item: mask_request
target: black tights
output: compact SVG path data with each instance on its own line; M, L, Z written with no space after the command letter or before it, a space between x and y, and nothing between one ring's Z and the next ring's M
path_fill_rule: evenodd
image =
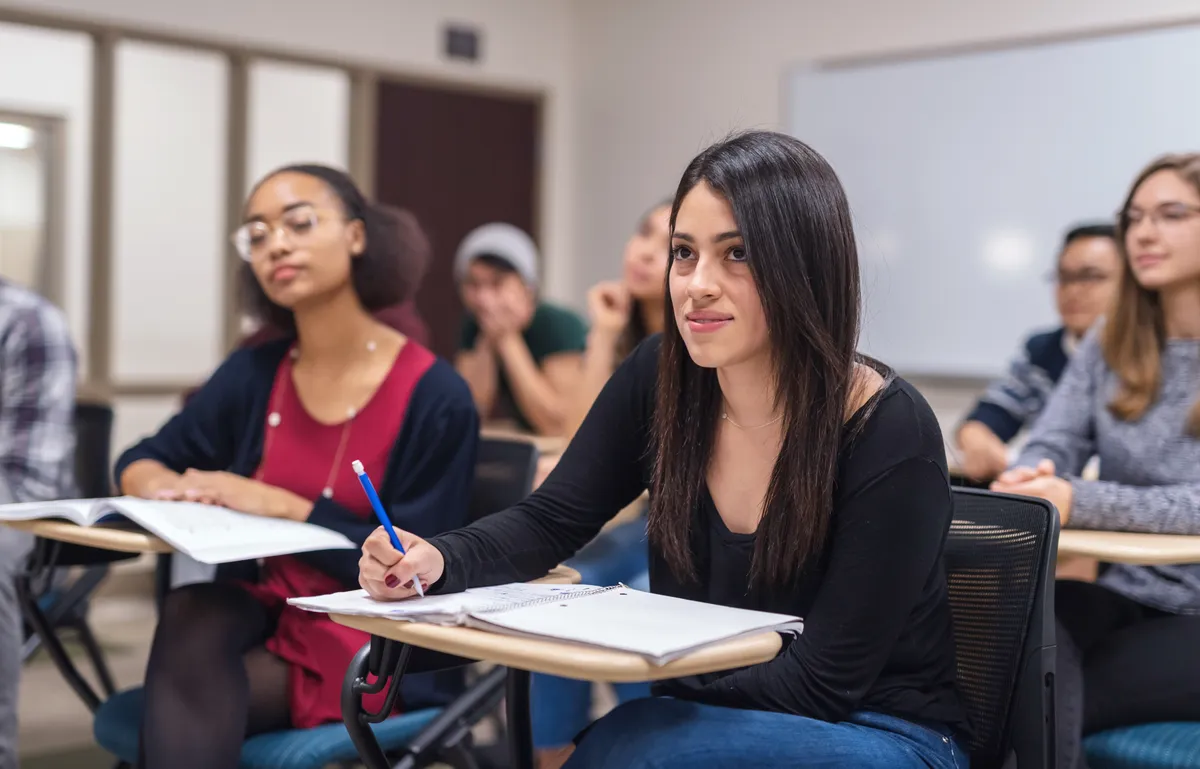
M170 592L165 601L148 660L138 765L142 769L233 769L237 766L245 736L289 727L288 663L266 651L263 645L274 629L274 619L261 604L236 585L218 582L189 585Z
M1082 736L1121 726L1166 721L1200 721L1200 617L1175 615L1152 609L1093 583L1066 580L1056 583L1057 645L1056 711L1059 769L1086 769L1087 763L1081 744Z

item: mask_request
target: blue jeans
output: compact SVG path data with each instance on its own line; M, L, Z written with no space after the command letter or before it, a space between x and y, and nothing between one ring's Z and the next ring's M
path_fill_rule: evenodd
M899 718L870 712L855 712L845 722L831 723L788 714L726 708L658 696L622 705L593 724L563 769L702 769L732 767L747 769L968 769L969 758L947 731L920 725Z
M587 545L565 563L581 573L581 583L605 586L621 582L636 589L648 591L648 547L645 536L645 519L640 519L615 527ZM565 746L591 722L592 682L536 674L531 677L531 713L534 746L539 749ZM649 696L649 683L623 683L612 685L618 701L622 703Z

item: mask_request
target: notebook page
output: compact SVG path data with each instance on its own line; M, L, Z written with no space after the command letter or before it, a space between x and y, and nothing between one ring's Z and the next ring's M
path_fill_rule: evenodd
M89 499L79 499L77 500L61 500L50 502L38 502L16 503L0 505L0 520L28 520L64 518L82 526L90 525L95 522L94 508L99 500Z
M498 612L478 612L471 615L480 625L524 635L546 637L640 654L660 665L703 646L757 632L791 625L793 632L802 628L798 617L726 607L649 593L623 587L565 601L555 601Z
M516 583L512 584L470 589L461 593L415 597L396 602L377 601L369 597L364 589L319 596L287 599L289 604L309 611L428 622L436 624L462 624L469 612L502 609L536 601L575 596L598 588L584 585L542 585Z
M191 502L156 501L125 497L110 500L105 506L105 512L121 513L181 551L203 563L214 564L265 557L331 549L355 549L354 543L340 533L311 524L247 514L221 507Z

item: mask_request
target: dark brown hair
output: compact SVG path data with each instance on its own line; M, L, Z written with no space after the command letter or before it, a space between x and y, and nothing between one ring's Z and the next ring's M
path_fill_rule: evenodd
M748 262L765 313L774 368L776 406L783 408L783 440L769 483L753 554L751 584L784 585L798 578L808 558L824 548L831 516L838 455L846 436L849 403L854 396L856 349L859 332L860 291L857 251L848 202L835 172L821 156L796 138L769 132L750 132L734 136L703 151L687 168L677 189L671 212L672 233L683 197L702 181L729 202L745 245ZM695 579L691 539L694 512L700 503L720 411L720 393L716 372L693 364L675 323L668 292L666 326L661 347L653 433L655 452L648 533L679 579ZM860 424L877 399L872 398L852 423Z
M1166 342L1165 324L1159 293L1141 286L1133 275L1127 244L1129 225L1127 211L1139 187L1151 176L1161 171L1173 171L1190 184L1200 193L1200 153L1166 155L1155 160L1135 178L1119 214L1117 242L1123 261L1121 282L1114 307L1102 330L1101 343L1106 363L1118 376L1121 386L1108 407L1114 417L1123 421L1138 420L1154 402L1161 388L1161 355ZM1186 428L1191 435L1200 437L1200 398L1189 413Z
M428 243L414 216L399 209L380 206L369 202L345 172L325 166L310 164L300 164L277 169L258 182L247 197L249 199L262 184L283 173L303 174L321 180L339 200L349 221L363 221L366 244L363 253L352 259L351 280L359 300L369 313L404 302L415 292L428 262ZM240 275L244 310L259 322L288 334L295 331L295 320L292 311L271 301L259 283L250 265L246 262Z

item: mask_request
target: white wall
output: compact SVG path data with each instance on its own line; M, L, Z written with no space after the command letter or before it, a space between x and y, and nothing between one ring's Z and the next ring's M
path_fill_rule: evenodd
M336 3L311 0L283 3L272 0L211 0L202 3L141 0L0 0L0 6L116 22L158 30L253 44L377 65L412 75L547 92L543 153L541 237L548 259L546 290L551 297L570 298L575 284L573 250L575 244L574 165L574 6L567 0L344 0ZM447 61L441 56L442 26L449 21L476 25L482 32L482 61L477 64Z
M579 304L587 285L616 274L621 245L644 205L671 191L686 161L705 144L736 128L784 126L783 76L788 67L809 59L879 54L1119 29L1200 18L1196 0L1149 0L1136 4L1121 0L980 0L971 4L949 0L844 0L835 4L793 0L604 0L349 0L339 4L304 0L283 6L269 0L213 0L205 4L149 0L0 0L0 6L86 17L366 61L416 75L546 90L547 126L543 150L543 240L547 249L547 294ZM483 61L477 65L444 61L440 54L441 25L449 20L475 23L483 30ZM0 67L0 82L30 82L27 68ZM11 48L0 40L0 62ZM82 229L70 234L86 244Z
M785 128L784 74L806 60L864 56L1058 36L1200 20L1200 5L1194 0L1148 0L1137 4L1121 0L901 0L842 0L837 3L789 0L692 0L672 2L637 0L576 1L579 35L579 99L576 242L573 295L580 296L590 283L618 275L620 249L641 210L661 195L671 194L685 165L697 151L735 128ZM974 387L925 384L921 387L948 434L976 394Z
M39 147L20 150L0 148L0 179L4 179L0 191L0 227L41 227L45 216L44 205L44 163Z
M1147 0L1138 4L1120 0L901 0L842 0L834 4L791 0L693 0L669 2L638 0L576 1L580 28L579 99L583 109L579 125L577 261L575 295L594 280L617 275L620 248L641 209L661 195L672 193L685 164L702 147L733 129L754 127L778 129L784 128L783 76L789 67L807 60L901 52L1200 19L1200 5L1194 0Z
M45 227L45 163L39 147L20 150L0 148L0 276L36 290L43 254L43 234Z
M316 162L344 169L348 166L350 78L344 70L296 65L275 61L257 60L251 63L249 75L249 103L246 189L248 189L264 175L283 165L306 162Z
M91 94L92 41L85 35L0 23L0 111L20 112L53 116L65 120L66 168L63 220L66 227L64 243L64 308L80 358L81 371L86 372L90 236Z
M223 55L123 40L116 51L116 78L113 207L112 377L115 382L202 381L220 361L222 350L223 265L228 246L225 216L228 65Z

